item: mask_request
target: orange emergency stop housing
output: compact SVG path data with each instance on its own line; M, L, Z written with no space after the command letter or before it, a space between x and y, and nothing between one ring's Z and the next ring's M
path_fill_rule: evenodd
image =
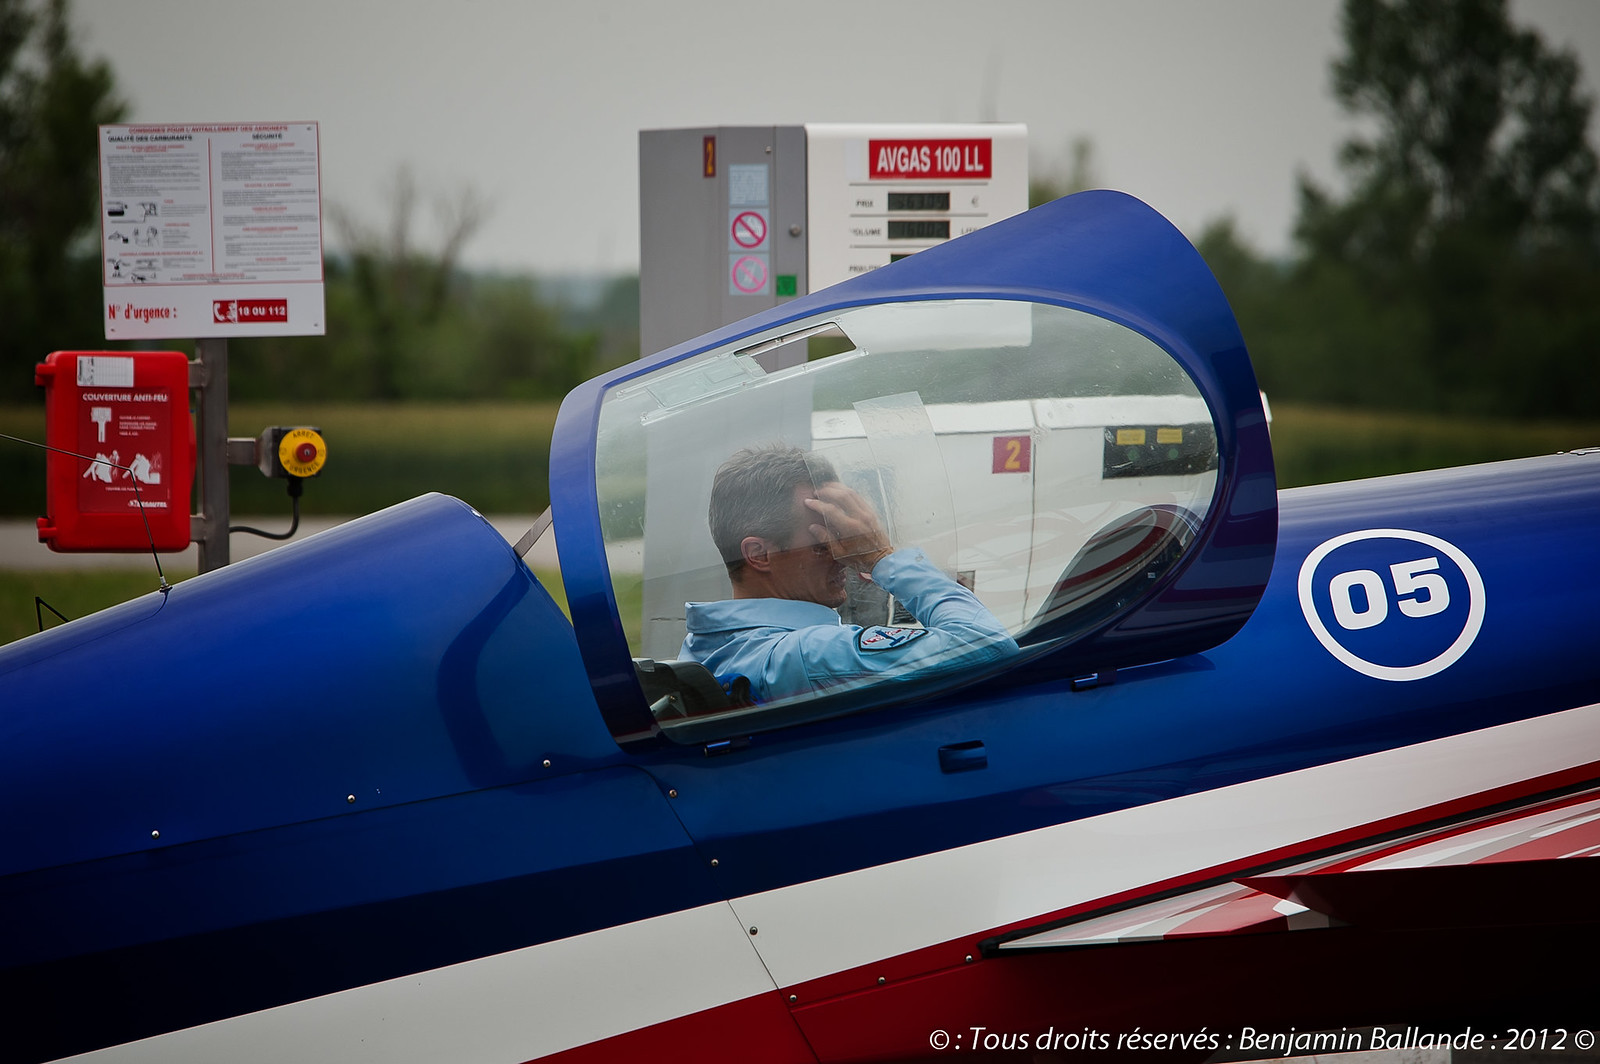
M46 389L46 441L51 448L46 463L47 515L37 520L39 539L57 552L176 551L188 547L191 536L191 496L195 466L195 436L188 403L189 359L179 351L56 351L37 367L35 381Z

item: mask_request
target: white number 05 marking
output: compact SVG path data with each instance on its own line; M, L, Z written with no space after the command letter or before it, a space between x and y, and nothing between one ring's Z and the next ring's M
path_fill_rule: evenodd
M1335 619L1342 628L1353 631L1373 627L1387 619L1389 606L1386 590L1378 573L1364 569L1341 573L1331 579L1330 592ZM1390 565L1390 571L1400 612L1407 617L1420 618L1435 615L1447 609L1450 601L1448 587L1443 577L1438 574L1439 562L1436 556ZM1365 591L1366 609L1357 610L1352 589L1358 586Z
M1342 534L1324 542L1309 553L1299 571L1298 594L1303 614L1316 639L1338 660L1357 672L1382 680L1407 681L1434 675L1457 661L1471 645L1480 630L1485 612L1485 592L1482 578L1472 560L1452 543L1425 533L1400 529L1370 529ZM1441 571L1441 555L1460 568L1467 584L1468 600L1460 633L1444 651L1430 660L1408 665L1387 665L1367 661L1343 646L1319 614L1313 592L1317 566L1329 553L1346 544L1369 539L1395 539L1420 544L1436 553L1390 565L1387 583L1379 572L1368 568L1341 572L1329 580L1328 589L1334 622L1345 631L1354 632L1379 626L1390 616L1392 584L1394 604L1406 618L1425 618L1446 612L1452 602L1449 587Z

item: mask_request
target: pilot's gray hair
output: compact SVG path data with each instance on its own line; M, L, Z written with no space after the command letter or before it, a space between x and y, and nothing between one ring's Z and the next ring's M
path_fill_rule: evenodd
M719 468L714 478L708 515L711 536L733 579L739 580L745 565L741 546L743 539L752 535L787 544L794 532L793 495L796 486L837 481L837 476L829 460L781 443L739 450Z

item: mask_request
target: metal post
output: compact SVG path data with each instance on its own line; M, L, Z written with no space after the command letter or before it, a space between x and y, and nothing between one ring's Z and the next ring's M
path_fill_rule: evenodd
M228 445L228 352L226 338L196 339L196 358L203 376L197 422L200 511L194 524L199 551L198 572L204 573L226 566L230 561L228 528L230 521Z

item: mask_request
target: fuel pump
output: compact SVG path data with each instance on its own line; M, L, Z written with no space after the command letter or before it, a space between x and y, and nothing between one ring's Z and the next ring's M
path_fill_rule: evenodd
M1026 126L1006 123L808 123L790 126L722 126L640 131L640 329L642 350L655 352L762 310L878 268L1028 209L1028 151Z

